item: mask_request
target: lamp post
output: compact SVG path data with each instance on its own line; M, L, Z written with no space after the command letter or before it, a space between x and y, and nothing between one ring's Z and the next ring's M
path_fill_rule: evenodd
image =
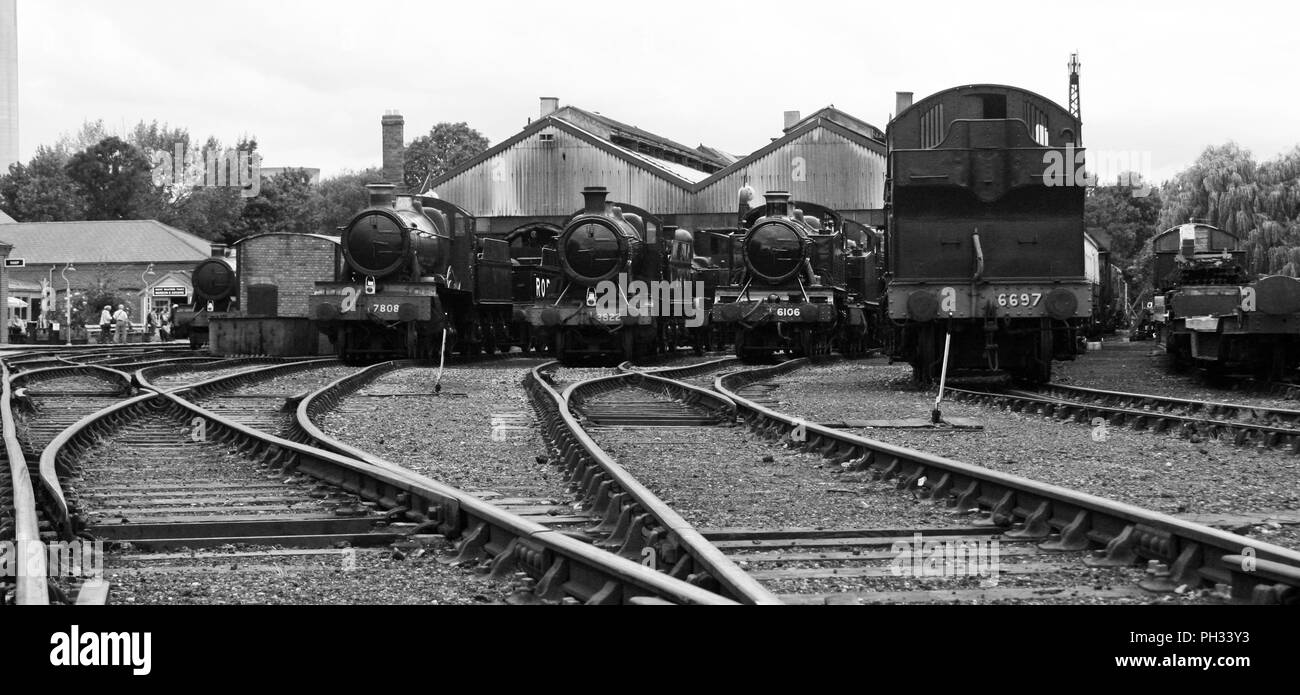
M142 274L142 286L141 291L142 295L141 316L142 322L147 322L148 307L149 301L149 296L147 290L147 283L145 277L147 275L156 275L154 268L154 263L149 263L146 269ZM142 343L144 339L142 336Z
M66 319L65 330L65 345L72 346L71 338L72 332L71 316L72 308L72 295L70 287L70 281L66 274L70 270L74 272L77 271L70 261L61 272L61 276L65 281L66 302L65 315Z

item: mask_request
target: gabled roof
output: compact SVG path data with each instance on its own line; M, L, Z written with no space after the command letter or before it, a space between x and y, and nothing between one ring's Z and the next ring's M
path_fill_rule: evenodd
M880 129L830 105L815 112L807 117L784 129L786 133L799 128L809 121L820 119L837 123L849 129L877 140L884 141L885 135Z
M565 111L569 110L573 113L588 113L574 107L566 108L532 122L521 131L429 182L428 189L434 189L548 127L554 127L576 136L592 145L681 187L693 193L817 128L825 128L861 145L883 155L886 148L880 130L833 107L823 109L787 129L784 135L743 158L737 159L711 174L623 147L560 116ZM616 124L612 119L604 119Z
M585 129L553 114L532 122L518 133L461 164L429 182L428 188L433 189L492 158L546 128L553 127L573 135L610 154L683 188L688 188L698 181L708 176L706 172L663 160L619 146Z
M4 212L3 210L0 210L0 224L4 224L15 223L15 220Z
M843 125L838 118L832 119L829 114L818 116L829 109L825 109L787 128L783 136L725 168L714 173L694 186L692 191L698 191L762 158L817 128L825 128L865 147L876 151L883 156L886 151L886 145L882 141L863 132ZM867 124L834 109L839 114L872 128Z
M693 148L634 126L573 106L566 106L550 115L570 122L605 140L629 150L696 169L704 170L720 168L731 163L725 158L719 157L703 148ZM675 162L676 158L685 161Z
M196 262L211 256L210 242L192 234L154 220L122 220L115 221L39 222L5 224L3 230L4 239L13 246L11 257L24 258L29 264L80 262L93 263L174 262Z

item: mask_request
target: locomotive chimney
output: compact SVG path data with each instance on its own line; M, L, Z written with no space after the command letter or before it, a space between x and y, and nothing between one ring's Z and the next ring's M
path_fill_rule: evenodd
M896 92L896 105L895 115L896 117L912 105L913 97L913 92L900 92Z
M607 189L602 186L596 186L592 187L585 187L582 193L584 200L584 212L592 214L602 214L605 210L605 204L607 196Z
M393 205L395 201L395 195L396 185L385 183L373 183L366 186L369 196L369 205L373 207L389 207Z
M559 99L555 97L540 97L540 117L544 118L554 113L558 110Z
M398 187L404 186L404 118L395 111L388 111L381 119L382 130L383 176L383 181Z
M785 191L770 191L765 194L766 204L765 216L778 216L782 217L789 216L789 211L791 194Z
M801 120L801 116L800 111L794 110L796 111L784 111L784 129L788 130L791 128Z

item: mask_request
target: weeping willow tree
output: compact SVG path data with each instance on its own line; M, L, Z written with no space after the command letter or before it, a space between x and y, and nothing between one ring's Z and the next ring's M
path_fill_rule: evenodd
M1257 274L1280 274L1300 276L1300 146L1269 161L1257 165L1249 151L1232 142L1220 146L1207 148L1193 165L1166 183L1163 190L1164 205L1159 219L1163 229L1195 219L1202 219L1242 238L1247 255L1248 270Z

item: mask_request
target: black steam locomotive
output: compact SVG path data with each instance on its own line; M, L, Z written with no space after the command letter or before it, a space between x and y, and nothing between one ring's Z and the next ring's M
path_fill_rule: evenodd
M342 228L334 282L317 282L309 303L311 315L344 361L367 361L397 358L435 358L449 350L469 354L507 350L519 341L513 320L514 306L508 243L498 239L474 239L474 218L456 205L427 196L398 195L392 184L370 184L370 204Z
M1091 314L1091 290L1084 271L1084 184L1075 177L1083 166L1083 150L1075 148L1081 123L1059 104L1026 90L1002 85L969 85L941 91L901 110L887 128L886 232L890 275L886 310L893 323L892 358L911 362L915 382L928 385L941 375L947 334L951 335L948 362L949 375L1010 375L1040 382L1050 379L1052 359L1074 357L1077 331Z
M1288 376L1300 365L1300 280L1284 276L1253 277L1246 269L1246 255L1237 236L1207 224L1192 222L1167 230L1152 239L1153 252L1154 314L1171 368L1177 371L1197 367L1216 373L1237 372L1273 381Z
M198 349L209 342L209 320L212 314L231 311L237 299L238 281L234 270L228 262L219 258L209 258L198 263L192 272L191 279L193 290L192 301L190 305L176 309L173 315L172 337L176 339L189 339L191 348Z
M583 358L628 360L683 346L691 346L702 353L707 337L707 316L694 280L694 239L689 232L664 225L661 219L633 206L608 202L605 187L588 187L583 190L584 208L567 219L555 242L553 254L561 271L557 281L545 287L541 297L524 312L532 341L551 347L558 359L567 363Z
M765 206L751 211L744 220L745 228L730 235L733 245L733 273L728 283L717 288L711 314L716 326L729 328L737 355L743 359L765 358L781 350L797 356L815 356L837 351L857 357L877 345L881 288L879 278L880 238L864 225L850 241L847 227L854 224L829 208L805 202L794 204L786 191L768 191Z

